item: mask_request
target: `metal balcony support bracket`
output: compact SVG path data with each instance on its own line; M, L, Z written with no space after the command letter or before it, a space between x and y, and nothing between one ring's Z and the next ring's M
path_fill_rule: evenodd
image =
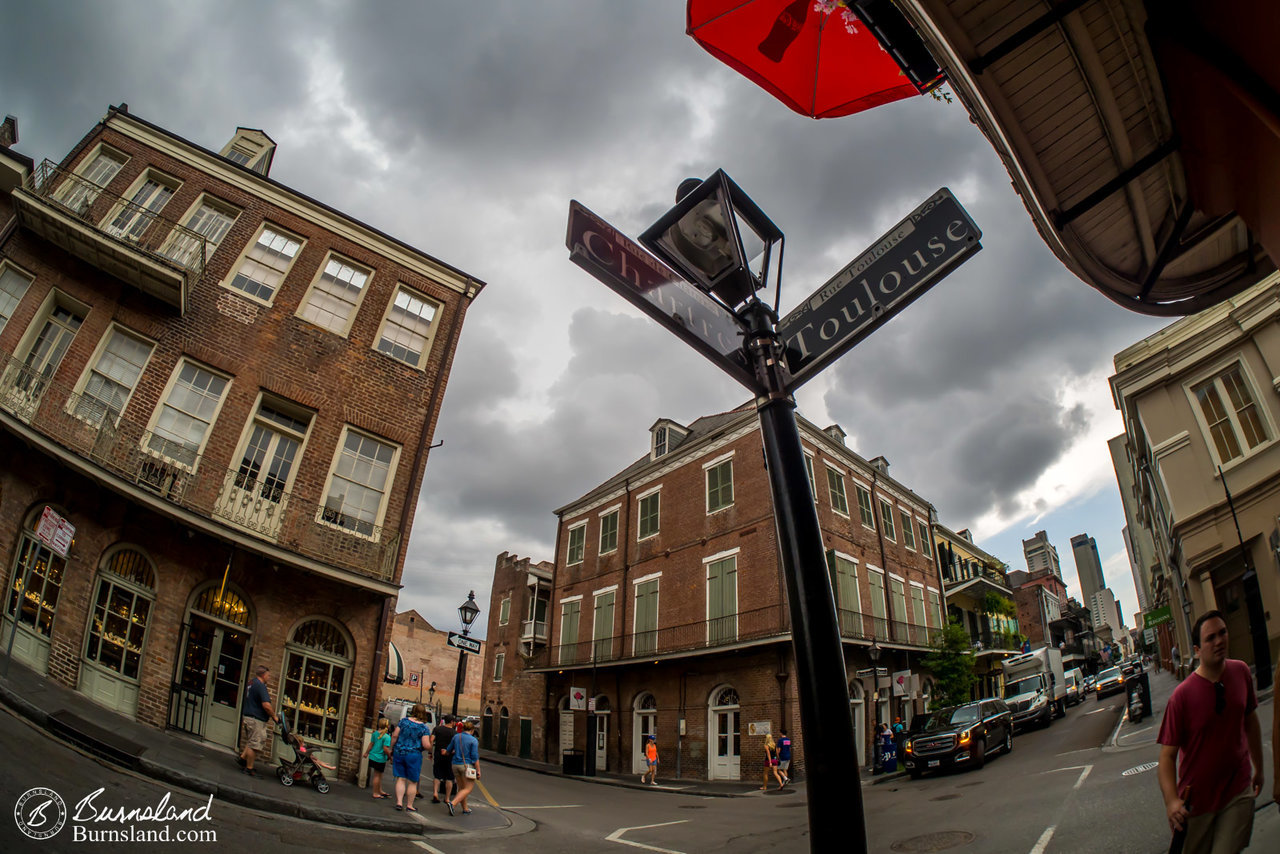
M1178 151L1180 144L1180 140L1176 135L1132 164L1113 178L1091 192L1081 200L1062 211L1053 211L1052 216L1055 227L1060 230L1130 182L1134 180L1166 158Z
M1037 35L1055 24L1091 0L1068 0L1056 6L1013 34L985 53L980 55L968 63L971 73L977 75L982 73L993 64L1024 45Z

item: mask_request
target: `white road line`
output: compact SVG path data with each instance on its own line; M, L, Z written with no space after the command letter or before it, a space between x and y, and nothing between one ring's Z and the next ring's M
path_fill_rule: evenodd
M1086 715L1090 715L1114 710L1115 706L1108 706L1106 707L1098 708L1092 711L1084 713Z
M622 835L632 830L647 829L684 823L689 820L679 820L655 824L631 827L619 828L607 836L605 840L633 847L667 854L684 854L681 852L623 839Z
M1074 786L1073 785L1073 790L1078 790L1081 786L1089 774L1093 766L1094 765L1086 765Z
M432 854L445 854L440 850L422 840L414 840L414 843Z
M1147 727L1126 733L1119 738L1127 738L1150 730L1154 728L1152 725Z
M1059 757L1071 755L1075 753L1093 751L1101 748L1095 747L1091 747L1089 748L1084 748L1057 754L1055 755Z
M1050 825L1044 832L1031 850L1030 854L1043 854L1047 847L1056 829L1056 826Z

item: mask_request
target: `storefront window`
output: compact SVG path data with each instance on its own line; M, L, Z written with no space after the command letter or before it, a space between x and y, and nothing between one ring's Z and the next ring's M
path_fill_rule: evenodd
M99 574L91 619L86 655L86 660L131 679L137 680L150 611L154 600L154 574L146 557L133 549L121 549L114 553Z
M12 582L5 612L12 619L16 613L19 624L28 626L40 635L50 637L56 610L66 561L34 537L35 524L31 524L20 536L17 560L12 575ZM32 514L32 522L39 519L39 514Z
M294 632L287 647L282 703L284 713L293 730L302 738L332 745L338 744L345 707L348 672L352 664L350 646L343 631L336 625L324 620L311 620L300 625Z

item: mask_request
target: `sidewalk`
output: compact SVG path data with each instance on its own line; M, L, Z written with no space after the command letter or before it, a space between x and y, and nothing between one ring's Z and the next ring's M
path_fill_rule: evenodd
M394 799L374 800L370 791L345 781L330 780L331 790L324 795L301 783L285 788L273 774L276 767L260 760L257 767L262 776L254 779L241 773L233 751L169 731L160 731L98 706L77 692L56 684L13 661L7 679L0 679L0 702L51 736L72 744L104 760L169 785L253 809L333 825L388 833L413 834L501 829L511 826L511 820L499 810L479 809L464 819L450 818L442 806L431 805L429 797L417 801L417 814L394 810ZM390 775L384 778L384 788L390 790Z
M597 772L596 776L565 775L560 765L502 754L482 749L481 756L484 762L596 784L709 797L739 797L781 795L794 793L801 784L793 784L778 792L775 783L768 792L759 792L761 780L712 781L689 778L675 778L659 776L657 786L640 782L639 773L625 774L614 771Z

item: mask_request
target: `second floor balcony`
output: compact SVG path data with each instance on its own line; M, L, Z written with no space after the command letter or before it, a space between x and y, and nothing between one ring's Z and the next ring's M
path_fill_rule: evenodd
M329 508L286 491L264 471L216 468L195 452L105 407L99 400L80 394L7 354L0 354L0 409L68 454L70 464L119 492L139 494L156 502L159 510L185 511L205 523L243 536L266 547L263 552L280 557L279 550L340 571L339 576L352 575L381 582L392 582L397 561L400 539L398 531L349 521Z
M187 295L203 276L207 251L206 238L143 204L107 191L104 187L46 160L32 174L25 185L13 192L12 197L19 222L26 229L106 273L178 309L179 313L185 310Z
M791 640L790 612L784 603L674 626L667 626L586 640L563 642L535 650L529 658L527 669L577 668L689 655ZM849 643L861 642L923 649L930 645L940 629L880 618L842 609L838 613L842 638Z

